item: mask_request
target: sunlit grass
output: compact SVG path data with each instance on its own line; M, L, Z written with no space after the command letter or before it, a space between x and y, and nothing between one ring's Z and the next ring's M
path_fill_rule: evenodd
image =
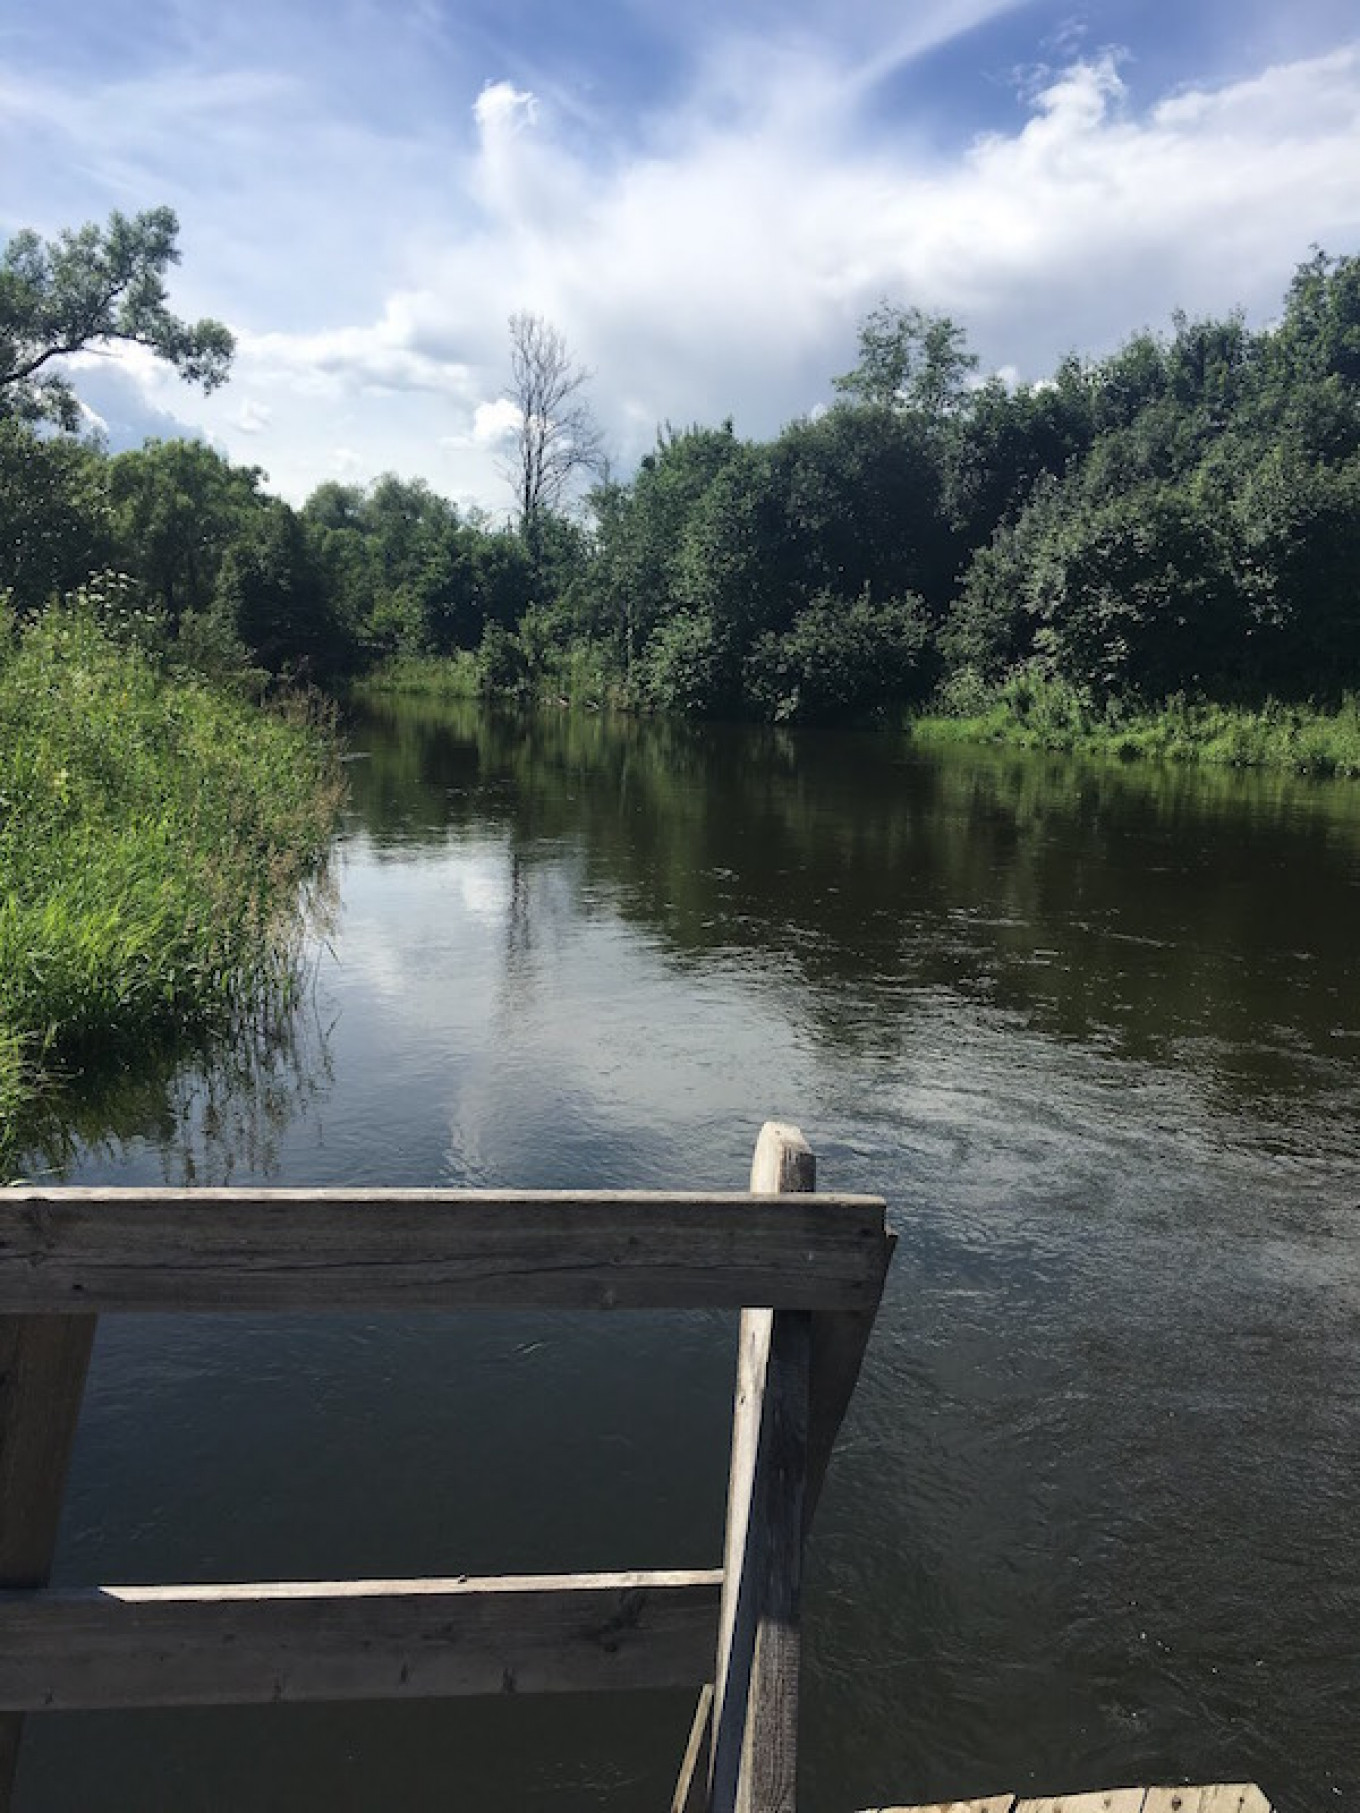
M0 654L0 1151L15 1138L16 1120L50 1079L127 1060L170 1035L228 1027L276 1000L290 981L299 927L299 887L324 854L340 793L333 744L323 728L300 715L268 712L195 679L168 675L137 650L115 645L87 614L55 610Z
M476 699L483 690L480 664L475 652L464 650L446 657L398 656L390 659L352 686L356 697L381 697L385 695L409 695L435 698Z
M956 689L952 710L912 720L911 733L923 743L993 742L1046 750L1109 756L1125 761L1150 760L1275 769L1316 776L1360 777L1360 696L1348 694L1337 708L1269 701L1256 708L1196 702L1177 695L1154 711L1115 700L1096 705L1071 685L1024 670L984 696L980 690Z

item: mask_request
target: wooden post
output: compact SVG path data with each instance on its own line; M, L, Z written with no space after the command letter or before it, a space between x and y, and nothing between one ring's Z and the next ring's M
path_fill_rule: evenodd
M701 1690L672 1800L671 1813L707 1813L707 1752L710 1744L714 1694L714 1685L708 1682Z
M47 1585L54 1553L66 1477L96 1325L95 1316L0 1316L0 1588L32 1588ZM24 1715L0 1713L0 1813L8 1813L12 1799Z
M710 1813L794 1813L796 1802L796 1748L801 1641L799 1622L812 1318L806 1312L745 1309L741 1319L717 1665L710 1784ZM762 1128L752 1166L751 1191L759 1195L800 1193L815 1190L816 1160L798 1128L773 1121Z

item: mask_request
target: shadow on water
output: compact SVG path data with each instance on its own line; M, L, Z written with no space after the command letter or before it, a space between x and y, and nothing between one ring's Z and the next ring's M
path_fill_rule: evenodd
M1127 769L988 750L920 753L905 738L701 729L557 713L525 720L407 702L354 719L350 815L333 860L340 900L303 1017L266 1053L139 1081L73 1119L61 1160L72 1179L540 1185L729 1184L742 1179L757 1124L774 1112L803 1121L831 1186L882 1190L902 1239L890 1290L816 1530L809 1570L804 1799L813 1812L995 1789L1257 1776L1284 1806L1325 1806L1360 1795L1360 1747L1350 1703L1360 1571L1354 1480L1360 1437L1360 1037L1354 928L1360 891L1360 787L1188 770ZM137 1320L102 1328L59 1563L66 1579L471 1571L710 1562L721 1522L732 1327L720 1317ZM670 1698L635 1702L323 1709L35 1720L24 1788L30 1808L438 1807L508 1808L664 1805L690 1709Z

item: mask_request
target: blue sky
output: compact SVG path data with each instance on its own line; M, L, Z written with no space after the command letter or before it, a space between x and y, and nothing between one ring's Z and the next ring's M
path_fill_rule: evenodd
M516 309L545 314L594 373L591 394L619 472L628 472L662 424L734 418L740 432L762 436L829 399L831 376L853 363L856 322L884 296L956 316L987 367L1037 380L1069 349L1096 355L1178 307L1268 319L1309 246L1360 251L1360 19L1338 0L1073 4L1000 0L762 0L723 5L714 0L384 0L50 0L0 12L0 234L28 225L42 232L168 202L180 214L183 258L171 297L181 312L225 318L240 340L232 383L206 399L142 356L85 360L76 382L115 445L152 433L201 432L296 501L325 478L364 480L393 469L498 514L505 509L507 318Z

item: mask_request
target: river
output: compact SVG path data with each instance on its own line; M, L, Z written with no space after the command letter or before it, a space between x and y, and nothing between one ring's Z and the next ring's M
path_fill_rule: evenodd
M67 1182L740 1187L763 1119L795 1119L817 1150L824 1187L882 1192L901 1240L864 1376L831 1471L808 1558L802 1780L808 1813L1007 1789L1256 1778L1288 1813L1360 1802L1360 785L1137 769L978 750L927 754L892 736L702 730L564 714L510 722L465 706L403 706L354 720L351 797L297 1015L230 1054L140 1077L76 1114L58 1170ZM734 1322L720 1316L105 1319L71 1474L56 1577L63 1581L260 1578L714 1565L720 1553ZM84 1813L651 1807L666 1805L692 1707L687 1696L37 1717L28 1722L21 1806Z

